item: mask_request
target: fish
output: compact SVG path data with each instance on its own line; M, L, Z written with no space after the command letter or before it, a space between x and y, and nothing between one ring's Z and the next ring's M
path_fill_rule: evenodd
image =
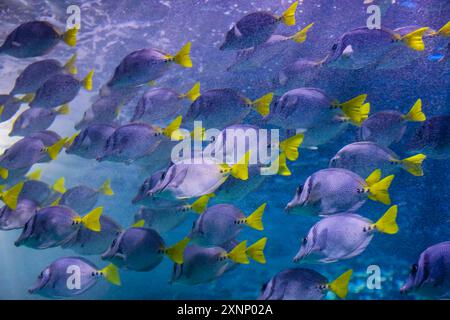
M313 23L311 23L301 30L291 36L287 36L275 34L271 36L266 42L258 46L241 50L237 52L235 61L227 69L227 71L248 71L268 67L272 70L278 66L286 65L288 62L295 58L295 54L294 50L289 50L291 44L300 44L306 41L308 31L312 27Z
M429 118L429 119L422 123L422 124L414 133L412 138L407 143L407 148L409 153L420 152L432 159L446 159L450 158L450 116L446 115L442 115Z
M166 255L174 262L179 263L183 263L183 252L189 241L186 237L171 247L167 247L164 241L159 234L155 230L148 228L133 226L123 231L116 239L114 239L110 246L101 256L102 260L107 260L121 268L125 268L129 270L138 271L149 271L158 266Z
M42 169L39 169L31 173L26 176L23 182L23 187L19 195L19 200L25 199L33 201L37 206L42 207L48 204L54 194L58 189L54 186L59 184L58 183L59 178L55 184L56 185L51 186L45 182L40 180L42 172Z
M69 73L73 75L77 75L76 60L78 55L74 54L70 58L64 65L55 59L48 59L42 60L29 64L20 74L16 79L13 89L10 91L10 95L26 94L25 95L34 93L49 79L54 75L60 73Z
M88 91L92 91L92 79L94 74L94 70L91 70L83 80L79 80L70 74L59 73L55 74L44 82L44 84L37 90L33 99L28 105L32 108L40 108L53 109L57 107L65 105L72 101L78 94L81 87Z
M264 119L266 123L286 129L299 129L305 131L312 127L316 126L324 121L328 121L337 115L345 116L349 118L355 125L360 126L362 122L370 112L370 103L366 102L367 95L363 94L345 102L341 103L327 95L323 90L316 88L296 88L285 93L277 100L271 109L269 115Z
M69 249L81 255L100 255L105 252L116 237L122 232L122 228L115 220L108 216L101 214L99 221L101 226L101 230L97 232L86 228L79 228L75 236L71 237L69 241L65 242L60 246L64 249Z
M8 35L0 48L0 54L4 54L18 58L26 58L42 56L49 53L58 43L62 41L72 48L76 45L78 29L74 28L66 31L64 33L59 30L52 24L46 21L29 21L18 26L11 32Z
M189 107L184 118L184 124L187 128L192 129L194 121L201 121L204 128L215 128L220 130L228 126L241 122L250 112L252 108L265 117L269 112L269 107L273 97L273 93L269 93L253 101L245 97L234 89L226 88L221 89L214 89L203 92Z
M244 180L248 180L248 167L249 157L247 153L239 162L233 165L224 164L212 158L194 158L186 161L182 160L171 165L161 176L160 180L147 192L145 196L150 198L154 197L169 200L180 200L194 198L213 193L231 176L237 179Z
M24 168L28 168L34 164L40 162L47 162L51 160L55 160L66 142L66 138L60 138L56 140L56 136L51 136L41 131L23 138L4 151L4 152L0 157L0 174L7 178L8 170L12 170Z
M390 234L396 234L399 228L396 222L398 207L395 205L390 207L382 217L375 223L368 219L354 213L340 213L324 218L315 224L309 231L306 237L302 239L300 248L293 261L297 263L330 263L352 258L363 253L373 239L375 232Z
M264 230L262 219L266 204L264 203L248 216L245 216L241 210L232 204L218 204L208 208L204 211L194 223L189 235L189 237L193 243L203 246L220 246L235 238L242 230L244 226L247 226L260 231Z
M12 209L6 205L0 209L0 230L8 230L19 229L23 228L28 220L34 215L38 208L38 205L34 202L30 200L24 199L19 199L17 204L15 210Z
M11 130L8 136L26 136L32 133L45 130L49 128L55 120L57 115L67 115L70 111L69 107L67 104L55 109L40 108L36 107L27 109L16 118L14 122Z
M178 201L168 203L164 205L160 205L156 207L148 207L142 206L135 215L134 218L135 222L142 220L144 221L144 226L151 228L160 233L166 233L176 228L186 221L191 214L194 213L200 214L204 212L210 199L216 195L213 194L203 196L191 203L187 201L178 202Z
M298 187L292 200L286 205L285 209L288 213L295 214L304 214L325 216L341 212L354 212L360 208L368 199L380 202L387 205L391 204L391 199L388 191L395 175L390 175L382 179L382 172L378 169L373 172L365 180L360 176L353 172L345 169L335 168L321 169L307 178L304 184Z
M104 124L91 124L86 127L72 137L71 141L67 141L67 146L65 150L66 154L72 154L87 159L95 159L101 156L106 145L107 140L114 132L116 128L114 125Z
M79 295L87 291L95 285L102 278L115 285L120 286L121 284L119 272L116 266L109 264L105 268L100 269L87 259L79 257L63 257L54 261L40 273L35 284L27 291L31 294L37 294L45 297L54 298L65 298ZM79 277L77 282L74 277Z
M133 122L143 122L151 125L155 125L163 127L168 125L172 119L179 115L184 115L185 111L183 108L182 100L195 101L200 95L200 84L198 81L190 90L185 93L179 93L173 89L160 87L150 89L146 91L138 102L134 110L134 114L130 121Z
M334 157L330 161L329 168L342 168L350 170L362 176L365 176L377 169L381 169L386 174L394 172L400 167L415 176L423 176L422 162L427 158L424 154L420 153L404 159L400 159L393 151L388 148L369 141L365 141L363 142L357 142L349 144L340 149Z
M125 162L126 164L130 164L141 158L148 156L156 150L159 144L167 143L171 141L172 136L177 139L181 139L182 138L178 132L182 121L182 117L178 115L166 128L162 128L148 125L143 123L130 123L116 128L112 135L107 140L103 152L97 159L99 161L104 161Z
M426 48L422 38L430 28L426 27L419 28L407 34L403 35L396 33L390 29L383 27L376 29L370 29L367 27L360 27L343 34L338 41L334 43L328 55L324 60L323 64L329 67L335 68L352 69L361 69L375 64L393 49L399 46L404 45L413 50L418 51L422 51Z
M224 272L229 271L234 264L250 264L249 257L259 263L265 264L264 248L266 244L267 238L262 238L247 248L247 239L241 242L228 252L221 247L202 247L195 244L189 245L183 253L183 262L174 265L172 276L171 283L180 283L190 285L194 285L211 282L222 276Z
M281 16L277 16L270 12L261 11L250 13L243 17L226 33L225 40L220 47L220 50L237 50L255 47L264 43L272 36L276 29L278 24L281 22L289 26L295 25L296 22L295 17L296 10L298 5L298 1L295 1Z
M144 85L159 78L165 74L173 63L179 64L181 66L187 68L192 68L192 62L190 56L191 42L187 42L178 53L174 56L154 48L146 48L134 51L126 56L117 67L111 80L106 84L109 89L115 88L134 87Z
M93 231L97 232L101 231L101 226L99 221L103 208L99 207L82 217L68 207L60 206L50 206L38 210L35 214L25 225L19 237L15 242L15 246L24 246L35 249L45 249L55 247L62 245L76 235L79 228L87 228Z
M138 94L138 89L132 88L128 88L125 90L115 90L107 95L97 97L91 106L84 112L83 117L75 126L75 130L81 130L86 128L92 124L105 124L118 125L118 117L120 114L122 107L131 100L134 95Z
M421 253L418 262L412 265L412 266L407 279L400 289L401 294L415 293L429 298L440 299L448 299L450 291L449 259L450 255L450 244L449 240L444 242L438 243L429 247Z
M351 269L341 275L333 281L329 282L327 278L312 269L300 268L290 268L277 273L273 278L263 285L258 300L320 300L324 299L327 292L330 291L337 295L340 299L345 299L348 293L348 285L353 272Z
M317 78L321 69L322 65L321 61L310 60L304 58L300 58L294 62L285 66L282 70L280 70L275 81L279 85L283 86L283 88L287 88L291 89L305 87L308 80L312 80ZM286 90L281 93L287 92Z
M63 189L59 198L54 201L53 204L56 204L69 207L76 212L81 214L86 213L93 209L97 203L100 194L108 196L113 196L114 194L110 184L112 182L108 178L98 189L94 189L90 187L85 185L81 185L75 186L66 190Z
M360 140L373 142L385 147L389 147L393 143L399 143L403 137L407 127L407 122L422 122L426 120L426 116L422 111L422 103L421 99L418 99L407 114L404 115L400 112L393 110L388 110L375 113L370 116L365 120L363 122L360 128L359 133Z
M21 106L24 101L21 99L16 98L10 95L0 95L0 123L8 120L12 118L17 112Z

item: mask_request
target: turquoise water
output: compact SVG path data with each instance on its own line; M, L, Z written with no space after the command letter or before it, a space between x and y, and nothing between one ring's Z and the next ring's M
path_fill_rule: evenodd
M314 21L314 25L303 44L289 43L280 55L249 71L227 71L237 53L218 49L231 25L245 14L260 10L281 13L292 1L281 0L245 1L214 0L164 1L99 0L95 1L21 1L7 0L0 3L0 39L4 39L8 33L21 23L33 20L47 20L63 29L67 18L66 7L77 3L81 9L81 27L76 48L59 45L46 57L65 61L76 51L78 55L78 72L84 76L91 68L95 70L93 92L82 91L70 104L70 114L57 117L50 129L65 137L77 132L74 128L124 56L137 49L151 47L175 54L187 40L192 42L193 69L173 68L157 81L157 86L171 87L184 93L198 80L201 84L201 90L228 87L238 90L248 97L255 98L272 91L278 96L295 87L319 87L332 96L347 98L366 92L373 112L392 109L404 112L420 97L427 117L449 114L450 98L449 64L427 59L434 54L445 54L448 39L438 39L427 44L427 49L403 66L386 70L371 66L357 70L323 69L313 74L307 74L285 85L278 83L281 69L301 58L317 61L325 57L333 44L343 33L366 24L366 7L361 0L320 0L300 1L296 27L278 26L276 34L289 35ZM103 281L76 299L252 299L258 298L261 286L279 271L295 266L292 261L306 232L318 219L314 217L287 215L283 209L292 198L298 185L314 172L327 167L330 158L345 145L356 140L356 129L350 126L341 135L316 150L301 149L299 161L288 164L293 174L288 177L274 176L269 178L256 190L234 204L248 214L264 202L268 203L264 219L265 231L257 231L246 228L239 236L239 240L249 239L250 244L264 235L269 238L266 250L267 265L253 263L236 267L211 283L191 286L170 283L173 263L167 258L151 272L121 271L122 287L115 287ZM401 231L395 235L377 235L367 249L360 256L332 264L307 266L332 279L351 267L355 273L349 288L349 299L405 299L398 291L407 276L411 264L417 261L419 254L430 245L449 240L449 160L427 159L424 163L424 177L415 177L402 170L398 172L390 191L393 202L399 206L398 224ZM130 204L143 180L152 174L135 165L87 160L63 152L51 163L34 165L32 169L43 168L42 180L49 183L64 175L67 187L84 184L97 188L107 178L111 178L114 197L100 197L98 205L104 206L104 212L125 227L131 225L139 206ZM75 255L72 251L58 248L39 250L13 246L21 230L0 232L0 299L42 299L27 292L38 274L56 258ZM450 2L446 0L399 1L392 5L387 1L372 1L381 5L382 25L391 29L407 26L428 26L437 30L450 19ZM3 55L0 59L0 93L11 91L15 79L24 67L37 59L18 59ZM383 280L381 290L370 290L365 285L368 265L380 265ZM167 244L175 243L188 233L196 216L192 214L180 227L162 235ZM375 221L387 208L381 203L368 202L358 212ZM0 124L0 146L3 151L19 139L8 137L14 119ZM123 124L129 121L139 97L146 88L142 88L122 109L118 121ZM404 143L397 143L391 148L403 157L407 155ZM259 123L258 115L254 112L244 120L248 123ZM100 267L107 264L98 257L90 255L89 259ZM404 138L406 142L418 125L410 124Z

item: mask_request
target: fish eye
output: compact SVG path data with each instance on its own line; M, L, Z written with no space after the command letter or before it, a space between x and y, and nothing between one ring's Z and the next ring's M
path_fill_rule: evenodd
M192 229L194 229L196 224L195 220L192 225Z
M307 244L307 238L306 237L302 239L302 244L305 245Z
M411 267L411 272L413 272L413 273L417 272L418 268L418 265L417 264L413 264Z
M301 194L303 191L303 185L301 185L297 187L296 192L296 193Z
M335 44L333 44L332 49L334 52L337 48L338 44L336 42Z
M114 247L116 245L117 241L117 239L114 239L112 242L111 247Z

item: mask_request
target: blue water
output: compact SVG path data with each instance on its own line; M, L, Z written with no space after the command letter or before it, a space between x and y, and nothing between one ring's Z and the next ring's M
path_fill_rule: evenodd
M279 69L270 70L270 62L264 68L241 73L226 71L235 58L235 52L218 50L229 27L245 14L259 10L281 13L293 1L281 0L235 1L227 0L190 0L160 1L104 0L70 1L2 0L0 4L0 39L4 39L8 33L21 23L33 20L47 20L64 29L67 6L75 4L81 7L81 27L77 46L79 74L85 75L91 68L95 69L94 90L89 93L83 90L70 104L72 111L68 116L59 116L50 128L64 137L75 133L74 124L79 121L102 85L111 77L114 69L125 55L140 48L153 47L168 52L176 52L187 40L192 42L193 69L172 68L156 85L176 88L180 93L188 90L194 81L201 81L202 90L225 87L235 88L252 99L271 91L279 95L292 88L282 88L277 82ZM167 258L154 270L141 273L121 270L122 286L117 287L101 281L89 291L75 299L254 299L258 297L261 285L281 270L295 266L291 260L299 248L301 239L318 218L286 215L283 209L294 194L296 187L314 172L327 167L329 159L341 148L356 139L356 128L350 127L342 135L317 150L301 150L299 160L289 166L293 174L288 177L271 176L257 191L234 203L245 212L251 212L263 202L269 203L264 220L265 230L261 232L247 228L240 235L240 240L247 239L252 243L263 235L269 238L266 250L267 264L261 265L256 263L240 266L211 283L193 286L169 284L173 264ZM332 264L309 266L331 279L350 268L356 271L350 286L349 299L406 299L398 292L409 271L409 267L428 246L449 239L450 223L449 209L450 197L448 160L427 159L424 164L425 177L414 177L403 171L399 172L391 189L393 202L399 205L399 233L395 235L377 235L365 252L356 258ZM367 92L373 111L392 109L404 112L420 97L427 117L450 113L450 88L449 65L426 58L433 53L433 47L446 47L445 42L432 44L428 51L403 67L387 70L371 69L326 71L319 76L306 79L304 85L322 88L330 95L348 98ZM98 204L104 206L105 212L124 226L130 225L138 208L130 203L144 178L151 174L135 166L83 159L62 153L55 162L33 166L44 170L42 180L51 183L61 176L65 177L67 187L84 184L96 187L109 177L116 195L112 198L101 196ZM278 26L276 33L288 35L314 21L314 25L306 42L300 45L292 44L287 49L295 58L322 59L336 40L346 31L365 25L367 17L363 0L308 0L300 3L297 13L297 27ZM57 258L74 255L70 250L59 249L35 250L13 245L21 231L0 232L0 299L43 299L27 292L40 271ZM391 28L413 25L439 28L450 19L450 1L445 0L399 1L391 6L390 1L373 1L382 5L382 25ZM0 92L7 93L11 89L18 74L29 63L38 59L21 60L3 55L0 59ZM381 290L370 290L365 286L367 266L374 264L380 266L383 278ZM163 236L170 245L187 235L196 216L192 215L183 225ZM380 203L368 202L358 212L371 219L376 219L387 208ZM19 139L7 137L13 121L0 124L0 148L5 149ZM76 50L59 44L46 58L51 57L64 61ZM139 94L122 109L120 119L124 124L131 116ZM407 155L401 143L391 148L402 156ZM97 256L88 258L98 265L106 265ZM410 124L406 137L411 135L416 126ZM255 121L253 114L247 121Z

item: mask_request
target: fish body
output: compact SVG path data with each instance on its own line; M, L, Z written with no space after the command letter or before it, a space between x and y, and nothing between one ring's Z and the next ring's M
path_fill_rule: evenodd
M179 226L188 219L188 217L192 214L192 210L189 207L187 202L172 202L166 206L152 207L153 208L145 207L141 207L135 215L135 221L137 222L141 220L145 220L145 226L151 228L155 230L159 233L166 233L174 229Z
M95 207L99 197L100 191L85 185L80 185L67 189L61 196L59 201L59 205L66 206L70 208L76 212L82 214L88 212Z
M56 117L60 112L58 110L54 109L39 108L35 107L36 108L30 108L21 113L18 118L14 121L12 131L8 134L11 136L26 136L30 134L38 131L42 131L47 129L51 126L54 121Z
M82 86L82 83L72 75L68 74L59 73L54 75L45 81L43 85L36 91L36 94L32 102L29 104L32 109L36 107L41 108L52 109L63 105L73 100L78 94Z
M360 139L364 141L371 141L383 146L387 147L393 143L397 143L400 142L406 130L406 122L402 113L392 110L387 111L376 112L363 122L359 132Z
M58 246L62 244L66 241L75 236L79 227L73 224L74 219L78 216L74 211L67 207L59 206L53 206L39 209L34 216L26 223L21 234L15 244L17 246L25 246L36 249L45 249Z
M27 222L28 222L38 209L38 205L34 202L26 199L22 199L18 201L16 209L14 210L5 205L0 210L0 230L6 230L19 229L24 227Z
M102 154L108 139L114 132L116 128L114 126L106 124L91 124L84 129L78 134L70 145L70 146L66 148L66 154L72 154L88 159L95 159Z
M66 298L79 295L87 291L97 283L101 278L105 278L109 281L119 285L120 281L116 268L112 265L100 270L94 264L88 260L80 257L64 257L56 260L43 270L38 277L35 284L28 290L30 294L38 294L45 297L54 298ZM74 275L80 281L78 283L74 281Z
M3 44L0 48L0 52L17 58L25 58L41 56L50 52L62 39L62 34L51 23L43 21L31 21L20 25L9 34Z
M367 199L367 195L358 190L364 189L367 185L363 178L349 170L334 168L319 170L307 178L304 184L298 188L294 197L287 205L286 209L290 212L295 213L303 213L317 215L327 215L335 213L348 211L353 212L362 206Z
M66 242L62 245L62 248L69 249L81 255L100 255L107 250L112 242L122 231L121 226L115 221L107 215L101 215L100 220L101 229L99 233L85 228L80 228L74 237L72 237L70 241Z
M325 298L326 292L325 287L329 280L314 270L303 268L293 268L284 270L275 275L270 281L263 285L259 298L259 300L321 300Z
M0 115L0 122L3 122L8 120L12 118L16 113L19 109L22 103L23 102L19 99L15 98L11 95L0 95L0 104L3 108Z
M414 135L408 143L407 146L410 152L415 151L423 152L428 157L436 159L448 159L450 156L450 116L444 115L433 117L427 120L415 131Z

